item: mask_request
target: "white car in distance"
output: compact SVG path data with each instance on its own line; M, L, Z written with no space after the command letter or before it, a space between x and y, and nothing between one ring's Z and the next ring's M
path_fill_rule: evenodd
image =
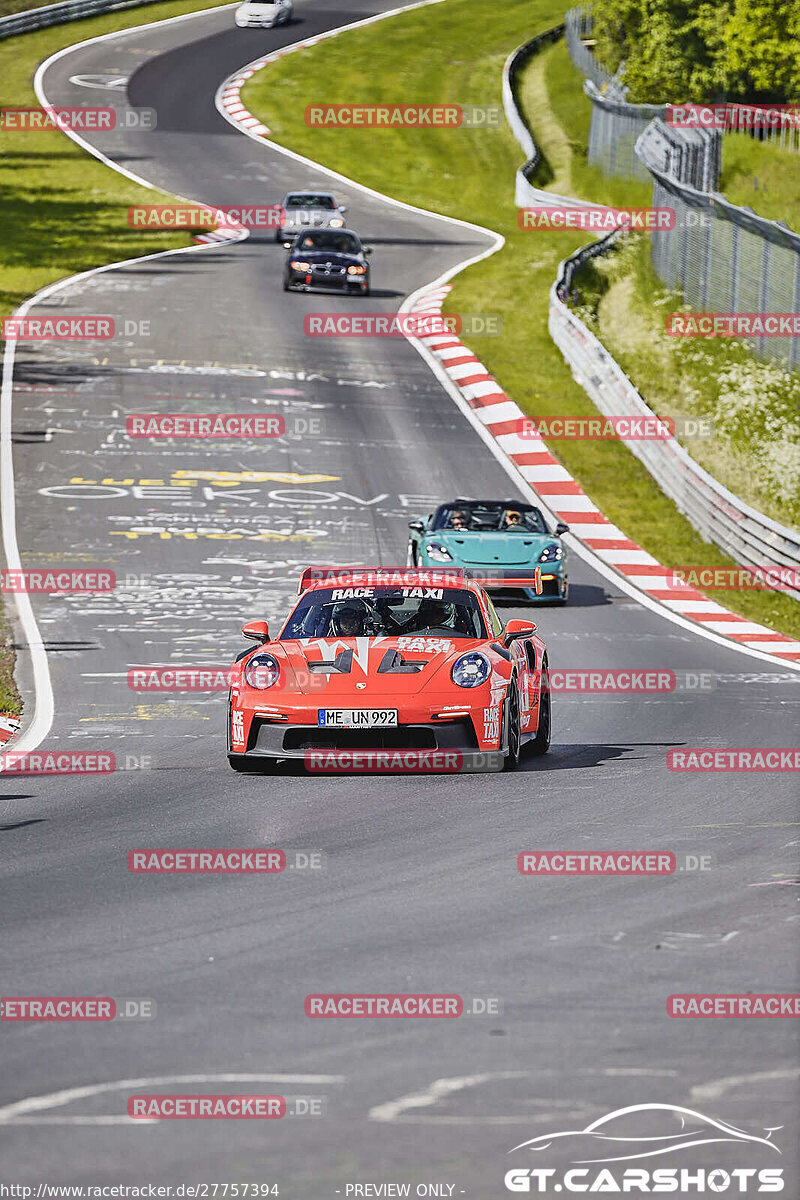
M286 23L293 17L293 5L292 0L246 0L236 9L235 16L236 27L243 28L251 27L260 28L268 28Z

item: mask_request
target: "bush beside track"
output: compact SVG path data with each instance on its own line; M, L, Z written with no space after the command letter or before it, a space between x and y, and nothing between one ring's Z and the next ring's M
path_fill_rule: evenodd
M493 130L308 128L303 119L306 105L325 103L426 103L501 104L501 66L514 47L563 20L565 5L551 1L541 4L533 21L528 0L510 0L486 21L486 13L468 0L449 0L326 40L323 45L296 51L255 74L242 90L243 104L272 130L272 140L402 201L495 229L507 238L504 249L460 274L447 301L450 312L499 312L504 325L500 337L473 339L469 346L522 409L533 416L597 416L597 410L573 378L547 331L548 295L559 262L586 241L586 234L520 231L513 197L514 175L522 154L507 126ZM621 442L559 442L549 446L608 518L667 567L695 564L732 566L732 561L701 539ZM800 637L800 607L783 593L708 592L709 596L736 612L793 637ZM593 193L590 198L605 203L650 203L633 196L628 184L612 181L605 194ZM552 119L552 133L565 136Z

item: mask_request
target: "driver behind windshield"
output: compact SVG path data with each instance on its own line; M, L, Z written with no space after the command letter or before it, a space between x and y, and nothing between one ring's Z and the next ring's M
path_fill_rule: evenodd
M354 255L358 253L357 244L351 235L324 231L310 233L305 236L301 244L301 249L317 251L327 251Z
M356 637L364 634L364 610L351 603L339 605L334 611L331 620L331 634L343 637Z

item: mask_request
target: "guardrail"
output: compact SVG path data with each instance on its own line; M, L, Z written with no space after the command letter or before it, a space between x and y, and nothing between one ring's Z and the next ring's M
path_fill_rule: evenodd
M505 114L514 135L527 157L525 162L516 172L515 203L523 208L540 194L528 181L540 163L540 153L516 101L515 88L515 76L528 60L544 46L557 40L564 34L565 24L560 24L545 31L513 52L504 63L502 82L503 103Z
M63 2L25 11L0 18L0 39L35 30L107 12L135 7L157 2L157 0L63 0Z
M745 567L765 569L782 567L800 571L800 535L750 507L705 471L673 437L661 440L626 440L627 448L641 461L655 481L699 533ZM653 411L606 348L565 303L575 274L590 258L608 252L625 233L617 231L586 246L562 262L550 293L548 329L576 378L603 415L654 418ZM550 30L514 52L505 63L503 85L504 107L510 125L528 160L517 172L516 204L557 204L563 197L532 187L527 178L539 161L536 143L516 104L513 73L543 44L558 36L557 30ZM585 201L567 200L573 207Z
M662 440L632 440L625 443L699 533L746 567L767 569L782 567L800 571L800 535L756 511L718 482L695 461L673 436ZM562 297L568 295L574 275L590 258L607 252L623 233L617 232L581 250L562 262L550 294L549 332L572 369L572 373L604 416L654 417L652 411L628 377L598 339L568 307Z
M721 193L700 190L681 169L687 141L695 137L715 138L710 132L672 129L660 120L653 120L636 141L636 153L653 179L653 206L673 209L676 219L673 229L653 231L651 257L657 276L670 287L679 289L694 311L726 313L796 313L800 304L800 236L784 223L759 216L750 208L734 205ZM800 365L800 335L780 337L754 336L751 340L756 356L783 366Z

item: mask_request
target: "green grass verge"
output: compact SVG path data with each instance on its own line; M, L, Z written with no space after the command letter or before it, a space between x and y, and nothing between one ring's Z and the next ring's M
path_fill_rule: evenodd
M800 231L800 153L789 151L767 142L761 143L744 134L726 134L722 143L722 170L719 190L734 204L749 207L767 219L784 221L792 230Z
M364 131L344 128L311 129L304 123L305 106L316 103L441 102L501 104L501 66L512 48L562 20L566 4L543 0L533 13L527 0L511 0L494 10L491 23L471 0L450 0L443 4L407 13L286 56L253 77L243 89L244 104L270 127L275 141L403 201L490 227L507 238L503 250L459 275L447 306L452 312L499 312L504 323L501 336L471 340L471 347L526 413L540 417L556 415L594 416L597 410L573 378L547 331L548 295L559 261L585 242L585 235L520 231L514 201L514 175L522 155L507 126L494 131L436 129ZM606 515L666 565L707 564L732 565L726 557L703 541L655 485L647 472L620 442L557 442L551 447ZM796 636L800 634L800 606L781 595L726 593L718 598L742 613ZM630 188L624 185L625 202L631 204ZM552 137L560 133L551 122Z
M132 204L170 202L170 195L140 187L98 162L59 131L33 132L0 132L0 190L2 229L0 240L0 317L9 315L20 303L45 286L65 277L104 264L191 244L189 232L131 230L125 213ZM0 108L38 107L31 80L39 63L61 48L97 35L213 6L197 0L174 0L61 25L0 41ZM8 630L0 611L0 711L19 714L22 703L13 678L14 659ZM11 11L6 0L1 12ZM19 8L31 7L26 1Z
M170 202L170 195L138 186L94 159L59 131L0 131L0 191L3 227L0 243L0 316L4 316L39 289L56 280L98 265L191 244L187 232L131 230L126 221L126 210L133 204ZM38 107L31 83L37 65L62 47L102 34L212 6L195 0L174 0L58 26L0 41L0 108Z
M56 0L0 0L0 17L2 17L41 7L56 2Z

